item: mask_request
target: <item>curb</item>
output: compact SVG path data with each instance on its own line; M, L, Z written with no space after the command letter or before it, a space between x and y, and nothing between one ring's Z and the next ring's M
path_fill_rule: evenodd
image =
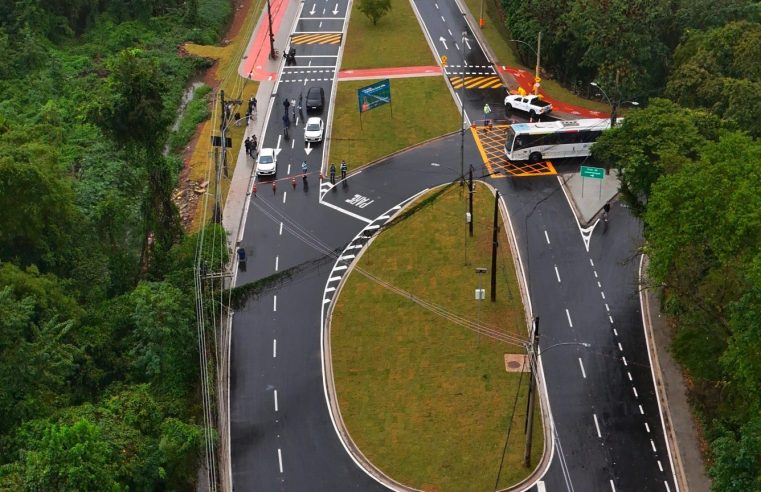
M652 307L648 297L651 291L646 282L646 270L650 259L643 253L640 259L638 276L640 305L645 336L652 373L654 386L656 393L669 459L672 469L675 486L677 490L688 491L685 469L679 451L678 442L673 423L664 381L657 353L657 348L652 331Z

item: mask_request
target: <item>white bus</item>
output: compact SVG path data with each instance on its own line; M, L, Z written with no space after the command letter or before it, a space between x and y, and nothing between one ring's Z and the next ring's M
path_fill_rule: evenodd
M506 157L511 161L524 161L537 162L545 159L579 157L589 156L591 147L603 131L610 128L610 119L588 119L514 124L508 127L505 148Z

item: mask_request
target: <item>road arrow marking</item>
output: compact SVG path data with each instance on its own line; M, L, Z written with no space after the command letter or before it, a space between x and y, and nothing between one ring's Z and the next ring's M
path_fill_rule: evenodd
M305 149L304 150L307 156L311 153L312 149L310 143L307 143L307 145Z
M309 11L310 16L311 15L314 15L316 11L315 12L316 4L313 4L311 11Z
M444 49L447 50L449 50L448 49L445 38L442 35L439 40L444 45Z
M337 15L338 11L338 3L336 3L333 11L331 12L335 15Z
M462 42L466 45L467 45L468 50L471 50L471 47L469 43L469 39L465 37L462 40Z

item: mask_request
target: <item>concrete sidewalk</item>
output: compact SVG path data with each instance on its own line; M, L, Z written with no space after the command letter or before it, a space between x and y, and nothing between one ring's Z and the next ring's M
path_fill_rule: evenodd
M588 227L596 220L604 205L614 199L619 189L619 182L617 173L614 169L602 179L582 178L578 172L559 174L561 184L564 188L581 227Z

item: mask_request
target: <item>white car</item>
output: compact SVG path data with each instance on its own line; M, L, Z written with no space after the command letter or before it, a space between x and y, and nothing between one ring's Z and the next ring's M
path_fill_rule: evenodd
M260 148L258 158L257 156L256 172L257 176L274 175L276 174L276 154L274 149L270 148Z
M319 117L310 117L306 123L304 134L304 138L306 142L320 142L323 137L324 127L323 120Z

